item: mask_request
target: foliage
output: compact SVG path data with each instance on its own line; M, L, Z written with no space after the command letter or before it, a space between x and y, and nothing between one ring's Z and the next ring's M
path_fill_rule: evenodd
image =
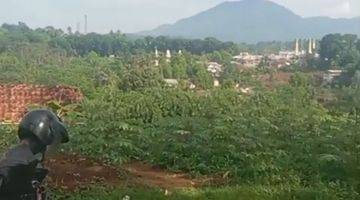
M232 53L236 53L239 51L237 45L231 42L222 42L214 38L207 38L203 40L175 39L161 36L157 37L147 37L136 39L132 39L126 35L119 32L111 32L107 34L101 34L91 33L84 35L77 33L64 33L62 30L51 27L41 28L34 30L30 29L26 24L20 22L18 25L2 24L0 31L0 53L6 51L10 50L17 44L40 43L56 49L60 49L69 54L84 56L92 52L95 52L102 56L134 54L153 52L156 48L163 52L169 49L175 51L181 50L190 52L196 54L210 53L211 52L224 50Z
M345 34L346 35L334 34L329 34L324 37L320 42L320 54L323 68L328 69L334 67L342 68L343 69L350 68L354 68L358 69L360 62L360 44L359 46L360 41L357 37L357 35Z
M215 190L198 191L193 194L177 193L174 199L218 198L229 195L229 199L248 194L250 199L359 199L360 186L359 116L359 74L354 67L354 75L350 87L340 89L342 95L339 101L346 110L338 107L326 108L317 101L314 87L308 77L300 73L293 74L289 84L268 90L260 87L255 87L252 94L243 94L233 88L235 84L246 87L255 84L258 71L242 72L229 62L231 51L235 51L230 43L222 43L210 38L203 40L174 40L162 37L130 40L120 33L111 33L107 35L87 34L89 35L67 34L50 27L43 29L31 30L24 24L17 25L3 25L0 31L0 82L5 83L26 83L50 85L64 84L79 87L85 94L85 100L78 105L64 107L53 102L50 106L64 114L71 131L71 144L67 146L68 150L113 163L120 164L133 159L142 160L169 169L187 172L195 175L222 176L230 186L241 184L245 187L232 187ZM343 49L356 43L354 37L344 36L347 45L338 47L338 36L329 36L323 39L321 57L327 56L335 64L350 66L345 57L353 54L348 52L342 53ZM182 55L176 53L170 63L160 59L160 66L154 66L154 56L150 53L156 45L160 49L182 49L186 43L190 45ZM206 71L206 64L208 60L220 62L225 67L220 79L223 83L229 82L222 88L213 88L213 77ZM1 125L1 151L14 142L15 128ZM180 80L182 84L188 81L197 84L197 90L190 90L185 86L174 88L167 88L163 82L163 78L172 78ZM124 192L105 190L98 193L111 198ZM97 192L76 194L73 199L84 199L87 194L98 200ZM160 191L150 191L157 198L165 198ZM193 53L205 53L210 53L206 55L193 55ZM114 53L118 57L108 57Z
M250 186L242 185L240 186L217 188L191 189L176 190L169 192L171 194L167 194L162 190L158 189L136 188L106 188L100 187L94 188L90 188L72 195L59 194L53 199L61 199L66 198L72 200L80 200L87 199L96 200L107 199L111 200L126 199L149 200L200 200L205 199L228 200L238 200L239 198L243 200L286 200L290 199L297 200L316 200L355 199L359 197L354 194L339 190L334 184L332 187L319 186L315 188L288 187L260 186L262 185L248 187Z
M8 125L0 124L0 153L2 153L13 144L15 143L17 139L15 129L15 127L11 125Z

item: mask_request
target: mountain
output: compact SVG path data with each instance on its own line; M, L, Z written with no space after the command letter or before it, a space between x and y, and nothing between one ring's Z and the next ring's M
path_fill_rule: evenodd
M161 35L174 37L193 38L197 38L214 37L221 40L228 41L254 43L261 41L271 41L275 40L282 41L288 41L297 38L309 38L307 37L320 38L329 33L347 33L360 34L360 18L344 19L335 19L327 17L318 17L304 18L294 13L288 9L275 3L265 0L245 0L239 1L225 2L215 7L188 18L180 20L174 24L170 25L163 25L153 30L142 32L138 34L157 36Z

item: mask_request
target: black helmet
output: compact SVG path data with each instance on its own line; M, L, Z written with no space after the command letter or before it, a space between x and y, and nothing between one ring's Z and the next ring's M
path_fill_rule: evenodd
M65 143L69 141L68 133L65 126L59 117L51 111L43 109L35 110L29 112L24 116L19 125L18 135L21 140L29 138L34 138L34 135L44 145L50 145L57 141L55 140L58 139L60 140L57 142Z

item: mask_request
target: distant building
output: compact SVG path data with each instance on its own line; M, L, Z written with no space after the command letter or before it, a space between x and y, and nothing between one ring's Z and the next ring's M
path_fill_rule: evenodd
M253 91L253 89L248 87L246 88L240 88L240 92L244 93L245 94L251 94Z
M280 51L278 55L279 55L280 58L289 59L287 60L295 59L297 56L296 52L292 51Z
M170 62L171 60L171 52L172 51L168 50L166 52L166 62Z
M313 54L313 47L312 40L310 37L308 47L308 54Z
M295 46L295 55L299 55L300 53L299 43L299 39L296 39Z
M307 53L310 54L314 54L315 56L319 55L316 53L316 45L317 47L316 41L317 43L316 39L309 38L308 45Z
M189 89L195 89L196 87L197 86L193 83L190 83L189 85Z
M243 67L251 68L258 67L262 62L268 67L276 68L280 68L292 65L292 64L297 62L303 58L307 55L311 55L315 57L320 56L316 52L316 39L309 39L304 41L308 42L308 46L306 45L301 45L300 39L296 39L294 43L294 49L289 51L280 51L276 54L269 54L263 55L251 54L247 52L243 52L238 55L233 57L234 60L230 63Z
M253 67L257 67L261 62L264 56L262 55L254 55L247 52L243 52L238 55L233 57L234 61L235 59L235 64L241 65L242 66L251 68Z
M221 65L216 62L209 62L207 67L207 71L210 72L213 76L214 77L220 77L221 74L223 70L222 69L222 65Z
M313 44L313 50L316 50L316 39L314 39L313 42L312 46Z
M159 66L159 53L157 48L155 48L155 66Z
M220 85L220 81L218 79L214 79L214 87L219 87Z
M291 64L291 63L288 59L282 58L275 58L277 59L272 58L274 59L269 59L268 63L269 67L274 68L275 68L279 69L284 67L292 65Z
M177 88L180 84L179 80L175 79L163 79L166 85L169 87ZM188 80L180 80L181 82L181 86L185 86L190 89L195 89L196 87L196 86L192 81ZM183 85L184 84L186 85Z
M328 71L324 73L323 76L323 82L326 84L331 84L334 80L342 75L344 71L342 70L326 70Z
M166 84L167 85L171 87L176 87L180 84L179 83L177 79L164 79L164 81Z
M267 56L267 60L269 67L278 68L289 66L293 63L297 61L299 57L297 56L295 51L280 51L279 54L271 54Z

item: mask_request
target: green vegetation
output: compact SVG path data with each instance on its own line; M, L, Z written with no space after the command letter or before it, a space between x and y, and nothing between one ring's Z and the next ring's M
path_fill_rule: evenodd
M91 52L95 52L101 56L120 55L126 55L153 52L157 48L161 51L166 51L167 49L176 50L185 50L194 54L209 53L215 51L228 50L234 53L238 51L238 46L231 42L221 42L213 38L207 38L203 40L173 39L161 36L155 38L151 37L147 37L139 39L132 39L125 35L119 32L114 32L104 35L93 33L85 35L81 35L78 33L73 33L70 29L68 33L64 33L62 30L51 27L47 27L43 29L39 29L33 30L28 28L26 24L20 22L18 25L3 24L0 28L0 52L17 50L27 44L36 44L43 45L62 50L68 54L85 56Z
M347 34L345 35L335 34L326 35L322 40L320 44L320 54L322 58L322 64L324 68L336 68L352 70L359 70L360 64L360 44L359 40L356 35Z
M35 30L28 29L23 23L18 26L3 25L0 31L0 82L5 83L31 83L49 85L64 84L78 87L85 93L85 99L71 112L65 114L65 119L70 125L72 143L65 147L69 151L100 159L113 164L120 164L133 159L142 160L172 170L180 170L196 177L200 175L219 176L225 178L224 185L213 185L219 189L206 188L190 191L177 191L165 198L163 191L154 189L126 188L112 189L99 187L74 194L71 199L116 199L127 194L135 199L322 199L360 199L360 155L359 112L358 72L352 70L353 84L336 88L342 97L337 103L343 106L326 107L317 101L316 91L320 89L303 73L294 73L289 84L277 87L271 90L264 88L253 76L263 71L247 72L240 71L230 63L231 55L236 48L209 48L203 51L190 49L182 55L176 55L170 63L160 60L160 67L154 67L154 58L150 53L155 47L136 46L140 41L145 42L148 38L132 41L121 35L113 33L108 35L87 35L65 34L51 28ZM227 88L213 88L211 75L205 69L205 63L210 60L218 61L226 67L220 79L222 83L231 83ZM343 47L334 47L335 54L329 50L320 50L321 59L326 58L340 67L349 66L341 57L349 54L337 54ZM1 151L15 140L9 139L15 131L13 127L0 125ZM131 44L129 49L113 50L104 50L97 46L110 38L115 39L108 41L111 46L123 40ZM243 94L232 87L237 83L254 89L253 94ZM169 87L163 82L163 78L175 78L180 80L179 87ZM163 47L157 44L159 49L176 48L169 45L179 41L167 39ZM322 46L335 45L328 36L321 42ZM188 80L198 85L196 90L191 90L187 85ZM359 50L359 41L356 37L350 44ZM85 43L92 42L97 44L83 47L77 44L81 41ZM198 41L183 41L196 47ZM108 58L108 54L117 54L116 58ZM229 43L220 43L215 46L225 46ZM200 40L199 44L210 40Z
M289 41L297 38L320 37L329 33L347 33L360 34L360 30L358 26L360 20L358 17L347 19L335 19L327 17L313 17L305 18L298 15L292 11L272 1L260 0L244 0L240 1L229 1L221 3L214 7L178 21L173 24L167 25L163 25L153 30L143 33L151 35L165 35L174 37L197 38L202 38L212 36L224 41L230 41L251 43L255 43L261 41Z
M201 200L205 199L214 200L285 200L293 199L306 200L324 200L347 199L355 198L353 197L344 195L344 196L337 197L342 191L338 189L336 185L329 188L328 187L308 188L283 188L256 186L247 186L225 187L216 189L212 188L195 190L196 189L182 190L178 190L166 195L165 196L165 191L158 189L132 188L105 188L101 187L93 188L80 192L72 196L58 194L57 199L66 198L73 200L100 200L104 199L113 200L117 200L122 198L126 199L128 197L131 199L162 200Z

